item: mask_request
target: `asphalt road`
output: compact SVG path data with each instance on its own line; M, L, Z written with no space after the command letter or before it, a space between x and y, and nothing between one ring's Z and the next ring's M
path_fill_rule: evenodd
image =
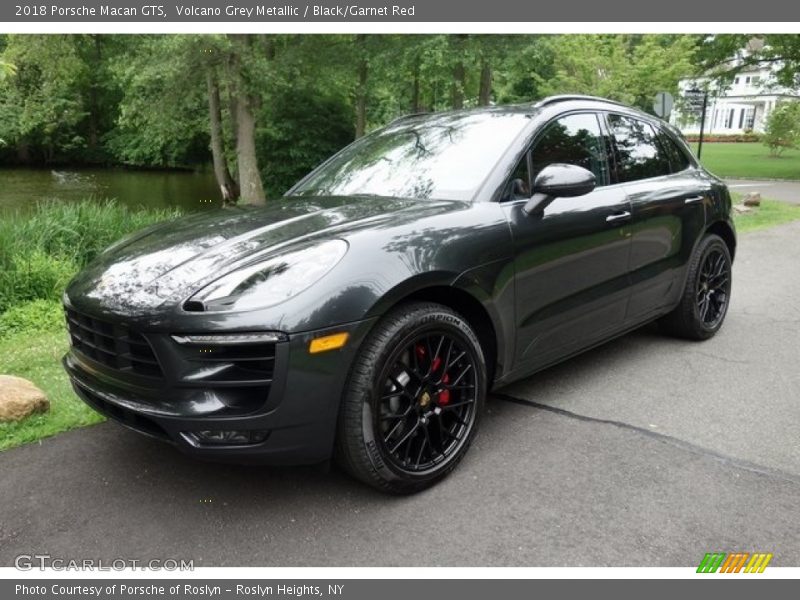
M800 567L800 222L743 236L734 269L734 297L726 325L716 338L701 344L663 338L652 327L639 331L499 392L489 404L477 442L455 474L430 491L408 498L385 497L334 471L223 466L195 462L160 444L106 423L0 454L0 564L9 565L18 553L46 553L67 558L192 558L197 566L561 566L695 566L707 551L773 551L773 565Z
M757 191L761 193L762 197L795 204L800 204L800 181L759 180L737 179L726 179L726 182L731 190L741 193L745 193Z

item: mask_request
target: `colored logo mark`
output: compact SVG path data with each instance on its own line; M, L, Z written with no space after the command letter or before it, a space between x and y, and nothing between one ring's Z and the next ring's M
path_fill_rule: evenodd
M741 572L746 573L763 573L773 556L773 553L726 553L719 552L715 553L706 553L703 559L697 569L696 573L737 573Z

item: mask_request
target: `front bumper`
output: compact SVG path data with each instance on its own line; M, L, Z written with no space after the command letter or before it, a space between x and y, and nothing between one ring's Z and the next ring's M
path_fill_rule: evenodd
M281 464L313 464L327 460L332 454L339 404L352 361L373 320L367 320L309 332L287 335L275 343L270 376L230 366L219 376L219 364L231 365L236 360L214 355L214 349L181 346L167 333L142 333L157 360L161 372L142 374L125 362L123 368L107 359L105 347L120 343L106 338L97 322L88 317L81 332L88 331L92 341L82 345L73 337L73 347L62 360L76 393L95 410L133 430L172 443L185 453L204 458L244 463ZM334 332L347 332L350 337L343 348L311 355L308 350L310 340ZM235 443L201 441L196 432L203 431L257 432L257 442Z

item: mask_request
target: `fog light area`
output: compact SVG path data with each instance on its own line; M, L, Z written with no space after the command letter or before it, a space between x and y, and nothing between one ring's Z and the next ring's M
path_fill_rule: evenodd
M194 442L201 445L241 445L256 444L265 441L269 434L269 431L259 430L202 430L200 431L185 432L184 435Z

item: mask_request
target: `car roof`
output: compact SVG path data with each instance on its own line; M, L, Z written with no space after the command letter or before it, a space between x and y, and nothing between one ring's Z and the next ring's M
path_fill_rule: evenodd
M534 116L547 109L559 109L552 112L575 109L608 110L619 112L623 112L656 121L662 121L654 116L635 108L616 101L591 95L569 94L551 96L529 103L524 103L478 107L445 111L412 113L399 117L394 123L410 120L417 120L422 123L428 118L434 118L438 116L447 115L492 113L497 114L506 114L513 113Z

